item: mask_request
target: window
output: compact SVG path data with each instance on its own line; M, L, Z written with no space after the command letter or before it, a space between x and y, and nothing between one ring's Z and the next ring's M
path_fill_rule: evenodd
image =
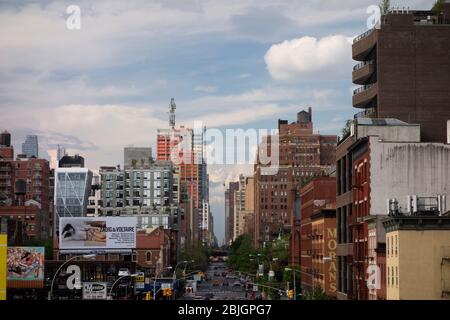
M399 280L398 273L398 268L396 265L396 287L398 287Z
M388 266L387 271L387 284L389 288L390 285L390 269Z
M151 252L147 251L146 254L146 260L147 262L151 262Z
M387 239L387 246L386 244L387 250L387 256L388 258L390 253L389 246L389 237L387 237L386 241Z
M397 257L398 253L398 245L397 241L398 239L397 237L399 236L395 235L395 257Z

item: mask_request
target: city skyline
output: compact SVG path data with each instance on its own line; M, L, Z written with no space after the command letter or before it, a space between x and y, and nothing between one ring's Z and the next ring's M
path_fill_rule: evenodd
M351 84L351 39L366 30L367 7L379 3L371 1L328 2L326 7L315 1L284 1L275 5L268 1L234 1L221 4L214 2L137 1L126 3L80 1L82 30L66 30L65 25L67 1L58 2L46 1L41 6L7 1L0 4L0 15L6 27L0 29L2 41L0 88L2 94L0 128L12 132L14 148L18 151L27 134L38 134L42 157L56 156L57 144L65 146L70 154L79 153L86 158L86 167L96 170L102 165L120 164L122 149L129 145L156 148L156 129L168 127L167 107L171 97L177 100L177 123L192 127L194 120L201 120L209 128L275 128L277 118L293 119L292 115L308 107L313 107L317 129L324 134L339 134L347 119L352 118L351 91L355 86ZM219 241L223 238L224 204L222 183L234 180L243 169L238 166L224 168L210 166L211 194L210 199ZM434 3L430 1L407 1L410 8L427 9ZM319 53L335 51L334 59L328 60ZM392 1L392 6L403 6L402 1ZM119 19L114 12L122 13Z

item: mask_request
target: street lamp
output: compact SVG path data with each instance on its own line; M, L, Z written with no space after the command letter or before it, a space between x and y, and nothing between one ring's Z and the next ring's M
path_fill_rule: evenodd
M156 293L157 295L156 287L157 275L158 277L156 270L155 271L155 276L153 288L154 294L154 300L156 300ZM161 272L159 273L162 273L165 269L169 270L173 268L170 266L169 266L167 267L162 268Z
M297 300L296 287L296 283L295 272L297 272L301 273L301 271L295 269L289 268L285 268L285 271L295 271L293 272L294 284L294 300Z
M114 287L117 282L126 277L130 277L133 278L139 276L139 274L132 274L128 275L125 275L120 277L115 281L111 287L109 295L109 299L112 300L112 292Z
M53 290L54 284L56 277L62 268L70 262L80 258L80 256L75 256L74 256L63 263L57 270L52 280L50 294L50 300L54 299L53 298ZM89 254L85 255L82 255L81 257L87 260L90 259L92 259L96 257L96 254Z

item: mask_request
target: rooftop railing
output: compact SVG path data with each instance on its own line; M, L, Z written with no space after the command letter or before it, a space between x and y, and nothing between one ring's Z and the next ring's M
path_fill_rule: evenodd
M367 37L373 33L375 29L373 28L374 29L370 29L356 37L353 41L353 43L355 43Z

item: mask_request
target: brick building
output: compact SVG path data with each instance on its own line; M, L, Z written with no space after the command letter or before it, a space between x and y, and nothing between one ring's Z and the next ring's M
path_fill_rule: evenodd
M302 273L301 277L302 289L309 291L318 284L324 285L323 289L331 290L330 283L328 275L325 271L325 264L330 262L322 259L328 256L329 251L327 247L330 240L334 235L332 225L336 226L335 219L335 214L336 192L336 178L332 177L317 177L302 188L300 192L301 206L300 233L300 243L294 246L300 250L300 264Z
M297 120L289 124L287 120L278 120L278 137L267 137L267 147L271 149L271 144L278 140L279 152L279 167L277 173L264 173L268 165L262 163L258 157L255 166L254 174L255 184L255 246L260 247L284 234L299 232L294 211L294 206L298 192L303 184L315 177L323 175L335 163L335 149L337 140L336 136L328 136L313 133L312 111L310 107L308 111L302 111L297 114Z

